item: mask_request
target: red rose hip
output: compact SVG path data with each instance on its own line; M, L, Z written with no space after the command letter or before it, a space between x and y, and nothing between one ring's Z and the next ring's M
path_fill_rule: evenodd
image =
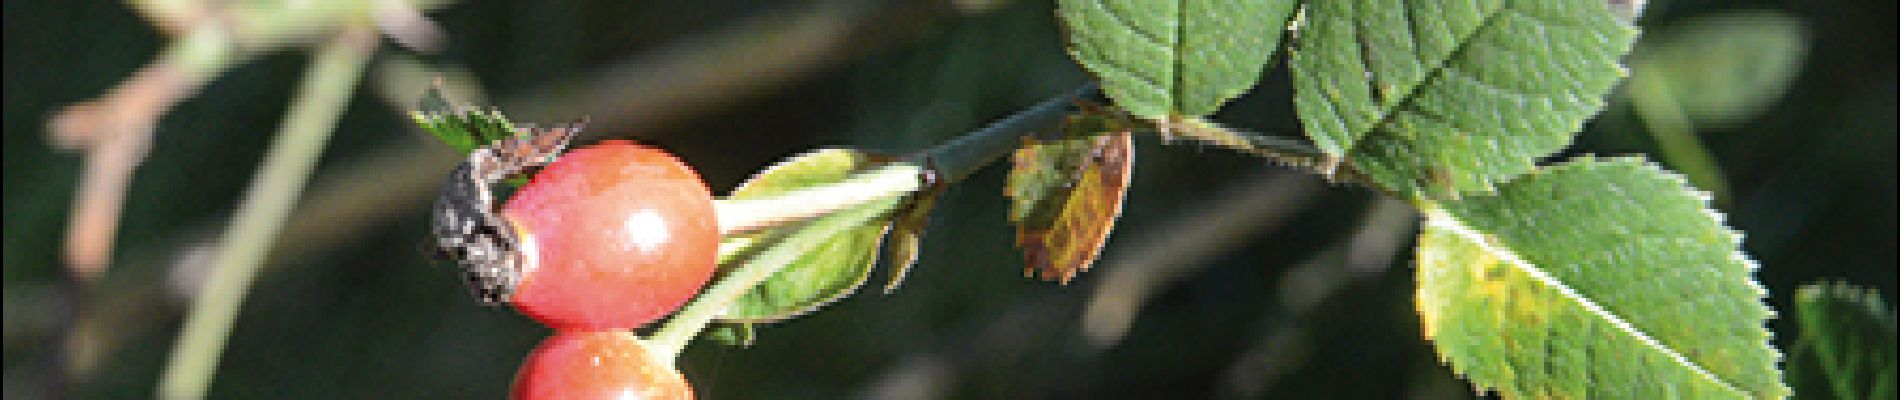
M511 398L528 400L545 399L692 399L693 395L691 388L682 375L668 363L655 359L638 338L625 331L585 332L558 332L532 351L515 377Z
M662 150L625 141L607 141L566 153L537 174L508 200L501 211L513 224L525 259L519 285L508 301L525 314L559 330L634 329L674 311L695 294L714 274L720 237L710 190L690 167Z

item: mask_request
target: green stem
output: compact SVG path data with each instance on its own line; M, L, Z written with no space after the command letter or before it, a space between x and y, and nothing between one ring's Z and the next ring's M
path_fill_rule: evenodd
M1266 159L1285 166L1300 168L1320 175L1333 182L1362 184L1374 188L1378 187L1354 168L1350 163L1328 155L1309 143L1300 140L1262 134L1225 126L1212 121L1198 118L1184 118L1173 121L1154 123L1157 129L1170 135L1176 135Z
M1697 136L1691 120L1678 103L1676 97L1666 85L1644 81L1631 86L1630 92L1639 117L1646 126L1657 144L1665 163L1683 174L1693 186L1709 192L1718 207L1725 205L1729 196L1725 178L1720 166L1708 149Z
M195 301L161 379L159 397L167 399L197 399L206 394L220 355L246 292L268 248L286 219L324 148L337 120L345 109L374 45L368 32L347 32L321 48L311 66L280 132L231 224L225 232L209 276Z
M1172 122L1156 123L1156 127L1169 133L1240 152L1267 158L1288 165L1306 167L1316 166L1324 162L1326 155L1316 147L1302 141L1275 136L1271 136L1224 126L1215 122L1197 118L1184 118Z
M1056 127L1078 101L1097 99L1101 97L1097 84L1090 83L1076 89L1067 95L1049 100L976 131L951 140L921 153L915 158L931 168L941 182L957 182L1020 146L1023 138ZM1319 169L1327 163L1328 157L1315 147L1302 141L1230 128L1201 118L1182 118L1171 121L1144 121L1156 130L1264 158L1289 166ZM1348 180L1355 178L1357 174L1349 170L1340 176Z

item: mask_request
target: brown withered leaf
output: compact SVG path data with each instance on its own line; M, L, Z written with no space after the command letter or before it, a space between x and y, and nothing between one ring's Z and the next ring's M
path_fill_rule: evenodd
M1096 135L1079 135L1049 141L1030 139L1014 154L1005 192L1011 199L1010 220L1017 226L1017 245L1023 250L1026 260L1025 274L1066 283L1090 267L1099 254L1120 213L1130 181L1133 158L1132 135L1127 131Z

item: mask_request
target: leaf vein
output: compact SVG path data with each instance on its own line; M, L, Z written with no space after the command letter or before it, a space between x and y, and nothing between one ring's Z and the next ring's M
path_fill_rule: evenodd
M1165 92L1169 89L1160 83L1156 79L1137 72L1125 66L1104 60L1101 62L1089 62L1086 64L1102 67L1114 74L1118 74L1126 76L1134 81L1139 82L1149 87Z
M1433 82L1439 79L1445 70L1455 68L1450 65L1450 61L1462 57L1471 44L1477 41L1476 37L1492 27L1498 16L1502 11L1509 8L1508 4L1491 11L1481 18L1479 26L1473 29L1469 35L1458 41L1456 46L1443 59L1435 60L1428 60L1432 63L1426 76L1403 90L1402 104L1413 104L1418 96L1418 91L1429 82ZM1390 109L1380 111L1380 117L1382 123L1390 119Z
M1519 101L1528 101L1542 96L1537 94L1506 87L1486 81L1474 74L1468 73L1457 67L1447 67L1441 70L1445 72L1444 77L1448 79L1457 79L1469 82L1489 94L1499 97L1503 97Z
M1185 110L1184 100L1185 96L1184 89L1186 85L1185 78L1186 64L1187 22L1186 7L1185 0L1178 0L1174 2L1176 19L1175 24L1175 40L1170 48L1173 59L1169 70L1172 80L1172 85L1169 89L1171 108L1176 111Z
M1141 29L1123 17L1120 11L1110 6L1103 0L1087 0L1103 11L1108 17L1107 19L1114 25L1130 32L1136 37L1156 47L1171 47L1164 41L1150 33Z

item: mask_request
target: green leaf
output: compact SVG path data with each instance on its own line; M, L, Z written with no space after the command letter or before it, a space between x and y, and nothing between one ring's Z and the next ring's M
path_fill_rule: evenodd
M730 322L773 322L798 316L849 295L864 283L875 264L880 244L889 224L883 217L899 206L903 198L892 198L837 212L806 222L752 233L728 236L722 244L721 269L728 270L751 260L751 256L772 246L786 245L784 239L793 233L833 219L860 220L864 222L814 244L788 265L736 301L719 319ZM820 149L782 162L759 173L735 190L728 199L751 199L768 197L796 190L843 181L869 167L868 156L857 151L842 149Z
M1202 116L1214 113L1223 103L1253 87L1276 48L1296 4L1294 0L1196 0L1174 1L1129 0L1061 0L1057 13L1067 32L1070 55L1087 70L1098 77L1107 96L1134 115L1151 120L1163 120L1175 116Z
M1766 292L1752 278L1755 266L1739 249L1740 235L1723 226L1703 195L1688 189L1681 178L1640 160L1586 158L1543 169L1501 186L1497 193L1441 203L1421 203L1426 222L1417 249L1417 305L1424 329L1442 359L1482 390L1495 390L1511 398L1782 398L1789 394L1775 365L1778 357L1763 323L1772 314L1762 300Z
M1120 214L1130 181L1134 147L1130 132L1094 135L1078 135L1051 141L1030 140L1014 154L1005 190L1011 201L1010 220L1017 228L1017 245L1023 249L1026 259L1026 273L1035 272L1042 278L1067 282L1094 262Z
M437 86L431 86L420 101L417 110L410 116L423 130L437 137L459 152L467 153L495 140L518 135L520 131L497 110L477 108L451 99Z
M1795 312L1800 329L1800 339L1793 351L1789 366L1792 384L1803 397L1845 399L1890 399L1895 397L1897 370L1900 366L1896 352L1896 327L1892 309L1872 290L1840 283L1807 284L1796 292Z
M1404 194L1452 197L1461 192L1488 191L1497 183L1534 169L1535 161L1568 145L1583 123L1603 106L1605 96L1623 73L1616 61L1629 50L1636 31L1613 14L1602 0L1358 0L1309 2L1290 63L1296 92L1295 102L1307 135L1327 155L1346 160L1379 185Z

